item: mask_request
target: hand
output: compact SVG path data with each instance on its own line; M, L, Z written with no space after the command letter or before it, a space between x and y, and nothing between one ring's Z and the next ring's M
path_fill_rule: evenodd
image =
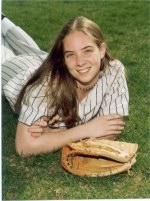
M49 121L47 117L45 116L42 117L37 121L32 124L28 129L29 133L30 132L32 137L39 137L44 134L47 134L52 132L55 133L53 132L58 132L66 129L63 128L63 129L58 128L52 129L48 127L48 123Z
M32 137L39 137L44 134L47 133L48 133L49 129L47 121L49 120L46 118L48 117L44 116L42 117L37 121L32 124L28 129L29 132L31 133Z
M110 136L118 136L124 129L125 123L122 116L118 115L108 115L104 116L98 117L89 122L88 123L88 130L90 133L90 137L101 137L106 138Z

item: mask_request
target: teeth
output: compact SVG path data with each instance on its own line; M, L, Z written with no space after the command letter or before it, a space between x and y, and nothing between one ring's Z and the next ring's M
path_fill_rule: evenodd
M90 71L89 70L89 68L85 68L87 69L79 70L78 71L78 72L83 73Z

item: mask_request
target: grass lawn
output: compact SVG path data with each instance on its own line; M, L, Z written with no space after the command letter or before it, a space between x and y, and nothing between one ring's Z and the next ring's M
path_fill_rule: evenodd
M113 176L92 178L82 177L72 175L63 170L60 163L61 150L53 153L27 158L21 158L16 154L14 145L15 133L18 118L12 111L4 97L2 101L2 192L3 200L26 200L77 199L94 199L141 198L150 198L149 176L150 174L149 145L150 143L149 138L150 128L148 124L150 115L149 114L148 100L149 86L149 57L150 49L149 36L150 2L148 1L96 1L78 1L26 0L3 0L2 5L2 11L12 20L21 27L34 38L38 45L44 50L48 51L52 44L61 26L70 18L82 15L91 19L100 25L106 41L113 55L122 61L126 67L128 76L127 80L130 94L130 113L129 117L126 121L126 127L123 133L119 138L119 140L130 142L139 143L139 148L137 158L137 162L132 169L133 175L121 174Z

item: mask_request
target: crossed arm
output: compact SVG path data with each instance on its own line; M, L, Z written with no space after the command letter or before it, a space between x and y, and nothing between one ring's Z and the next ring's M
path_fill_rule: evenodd
M93 137L98 138L96 137L102 138L115 139L121 132L124 129L125 123L122 116L118 115L108 115L106 116L98 117L82 125L77 126L69 129L60 129L58 130L50 129L47 125L46 117L43 118L43 121L38 121L33 124L34 125L29 126L19 122L18 123L16 134L15 145L16 143L16 150L19 155L24 156L36 155L38 154L52 152L61 148L66 144L70 142L74 142L78 141L82 139Z

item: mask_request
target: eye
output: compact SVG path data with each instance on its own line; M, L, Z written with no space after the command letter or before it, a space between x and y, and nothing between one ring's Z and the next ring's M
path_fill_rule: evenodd
M66 56L64 57L69 58L74 56L74 54L72 53L68 53L64 55Z
M93 50L91 49L86 49L84 52L87 54L93 52Z

